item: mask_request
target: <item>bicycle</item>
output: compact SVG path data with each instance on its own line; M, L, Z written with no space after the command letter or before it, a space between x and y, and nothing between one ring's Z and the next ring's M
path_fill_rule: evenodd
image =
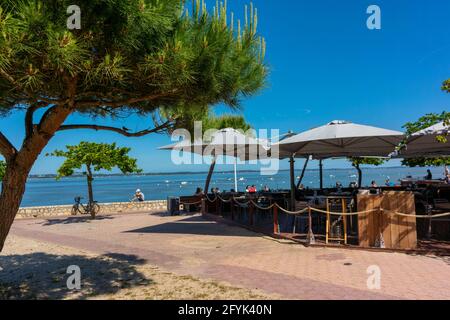
M82 197L78 196L74 198L75 203L72 208L71 210L71 214L76 216L78 212L79 213L83 215L88 214L90 214L94 219L100 210L100 207L96 201L91 202L84 205L81 202Z

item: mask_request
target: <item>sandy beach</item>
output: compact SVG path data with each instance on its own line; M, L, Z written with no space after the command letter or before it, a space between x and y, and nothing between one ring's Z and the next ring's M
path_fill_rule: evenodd
M131 255L111 254L100 255L78 249L25 238L11 235L8 239L4 250L0 256L0 267L4 270L0 271L0 299L276 299L277 295L268 295L258 291L235 287L221 282L203 280L190 276L181 276L148 264L143 260ZM78 265L82 271L82 285L80 290L68 290L66 283L69 276L66 272L69 265Z

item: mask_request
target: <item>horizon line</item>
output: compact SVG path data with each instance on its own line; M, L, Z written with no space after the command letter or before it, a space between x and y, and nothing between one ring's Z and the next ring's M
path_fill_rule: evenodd
M175 175L180 174L184 175L191 174L207 174L209 171L178 171L174 172L156 172L134 173L129 174L119 173L97 173L93 176L134 176L157 175ZM385 166L381 167L361 167L365 169L379 170L384 169L407 168L411 168L413 167L401 166ZM29 177L39 177L43 178L48 177L54 177L58 175L55 173L36 173L34 174L30 174ZM238 170L239 173L246 173L259 172L262 170L256 169L245 169L243 170ZM352 169L357 170L350 166L349 168L324 168L323 171L332 170L347 170ZM214 174L219 173L234 173L234 170L225 170L221 171L215 171ZM83 172L77 172L71 176L84 176ZM305 171L319 171L319 168L310 168ZM291 169L279 169L278 172L289 172ZM414 168L426 168L431 166L421 167L420 166ZM299 168L294 171L300 171L303 169Z

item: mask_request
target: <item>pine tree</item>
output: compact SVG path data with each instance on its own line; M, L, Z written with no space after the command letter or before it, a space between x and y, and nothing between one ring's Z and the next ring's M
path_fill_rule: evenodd
M265 84L268 70L264 63L265 42L257 33L257 15L252 6L242 29L240 22L235 23L227 13L226 3L219 4L209 13L203 1L194 0L191 9L182 0L78 0L77 4L81 10L81 29L67 30L67 8L74 3L68 0L0 0L0 115L5 117L12 113L24 112L24 138L20 149L13 145L4 133L0 132L0 152L7 162L0 197L0 252L15 217L25 190L26 179L39 154L59 131L76 129L107 130L130 137L137 137L152 133L169 132L175 128L190 125L194 114L209 110L211 106L221 103L239 109L241 100L258 92ZM75 113L94 117L117 117L132 114L145 116L149 123L146 129L134 133L127 129L93 123L66 124L67 117Z

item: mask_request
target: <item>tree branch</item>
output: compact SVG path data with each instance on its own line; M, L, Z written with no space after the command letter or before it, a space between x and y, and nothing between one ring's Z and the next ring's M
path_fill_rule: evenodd
M169 96L175 93L178 90L174 90L158 94L148 95L145 96L126 99L119 101L112 101L96 100L88 101L84 100L76 101L76 107L94 107L103 106L118 107L120 106L129 105L140 102L149 101Z
M4 70L0 69L0 74L12 84L16 87L13 89L22 89L22 88L21 84L16 81L13 77L6 72Z
M122 129L114 127L109 126L95 125L85 124L63 125L57 130L59 131L71 130L78 129L89 129L98 131L99 130L113 131L127 137L139 137L153 133L160 132L168 128L172 120L167 120L167 121L151 129L142 130L137 132L131 133L125 128Z
M25 116L25 126L26 138L30 137L32 135L33 131L33 116L35 111L46 106L48 104L44 102L37 102L32 104L27 108L27 110Z
M16 155L17 151L17 150L8 139L4 136L2 132L0 132L0 153L4 156L7 161Z

